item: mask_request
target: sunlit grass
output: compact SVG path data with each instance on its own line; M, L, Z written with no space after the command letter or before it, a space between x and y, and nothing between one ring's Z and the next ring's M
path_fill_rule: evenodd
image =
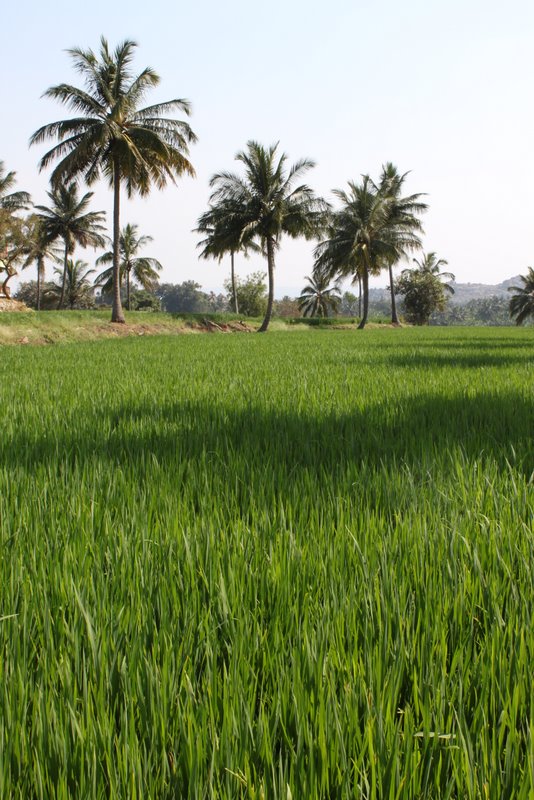
M479 798L531 800L534 792L533 435L534 336L529 330L406 330L292 332L268 335L132 339L43 348L3 349L0 370L0 509L2 560L0 571L0 798L33 798Z

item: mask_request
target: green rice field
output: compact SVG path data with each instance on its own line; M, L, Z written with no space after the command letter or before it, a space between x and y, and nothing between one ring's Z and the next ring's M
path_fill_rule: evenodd
M272 333L130 338L50 346L5 347L0 350L0 795L1 799L129 798L235 798L298 800L321 798L534 800L534 329L431 329L299 330Z

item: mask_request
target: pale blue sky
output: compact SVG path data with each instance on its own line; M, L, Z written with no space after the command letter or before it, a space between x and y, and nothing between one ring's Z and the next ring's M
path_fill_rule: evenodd
M45 202L48 175L38 175L36 165L43 148L27 149L28 136L40 125L67 116L64 108L40 97L45 88L60 82L80 82L64 50L73 46L97 48L101 33L113 44L130 37L139 43L135 67L153 66L161 76L161 85L146 102L186 96L193 104L191 124L199 138L190 155L198 175L143 201L123 202L122 223L134 222L155 239L147 254L159 258L164 266L163 280L178 282L192 277L208 289L220 289L228 268L224 263L198 261L193 229L209 198L208 180L215 171L238 168L232 158L251 138L267 144L277 141L292 161L306 155L318 163L307 179L317 192L332 200L330 191L365 172L377 177L382 163L392 160L402 172L411 170L408 190L428 192L430 209L425 219L425 248L447 259L458 280L493 283L522 272L534 261L533 223L534 217L534 110L532 56L534 49L534 3L530 0L385 0L275 1L255 5L239 0L185 4L155 0L151 3L94 0L84 5L57 0L47 4L31 0L25 3L12 3L3 11L0 158L17 173L19 188L29 190L37 203ZM285 240L277 259L276 295L298 293L312 268L312 244ZM102 184L95 188L95 209L111 210L111 195ZM239 274L263 267L261 260L238 261ZM92 263L95 254L90 249L76 254Z

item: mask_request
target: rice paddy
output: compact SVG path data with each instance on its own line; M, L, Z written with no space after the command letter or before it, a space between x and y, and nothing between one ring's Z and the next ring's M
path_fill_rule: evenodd
M253 335L136 338L43 347L3 348L0 369L0 798L294 798L466 798L533 800L534 794L534 446L534 332L530 329L410 329L363 331L306 331Z

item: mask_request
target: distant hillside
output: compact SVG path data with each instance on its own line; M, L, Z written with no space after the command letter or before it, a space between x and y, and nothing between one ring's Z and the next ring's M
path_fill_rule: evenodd
M516 285L521 285L520 280L520 276L515 276L495 285L478 283L452 283L455 293L450 298L450 304L463 305L472 300L485 299L496 296L510 298L508 287ZM388 300L389 296L389 290L381 288L372 288L369 293L371 302L377 302Z
M509 286L520 285L520 276L515 276L495 285L478 283L452 283L455 293L450 299L451 304L463 305L472 300L479 299L485 299L491 297L510 297L508 290Z

